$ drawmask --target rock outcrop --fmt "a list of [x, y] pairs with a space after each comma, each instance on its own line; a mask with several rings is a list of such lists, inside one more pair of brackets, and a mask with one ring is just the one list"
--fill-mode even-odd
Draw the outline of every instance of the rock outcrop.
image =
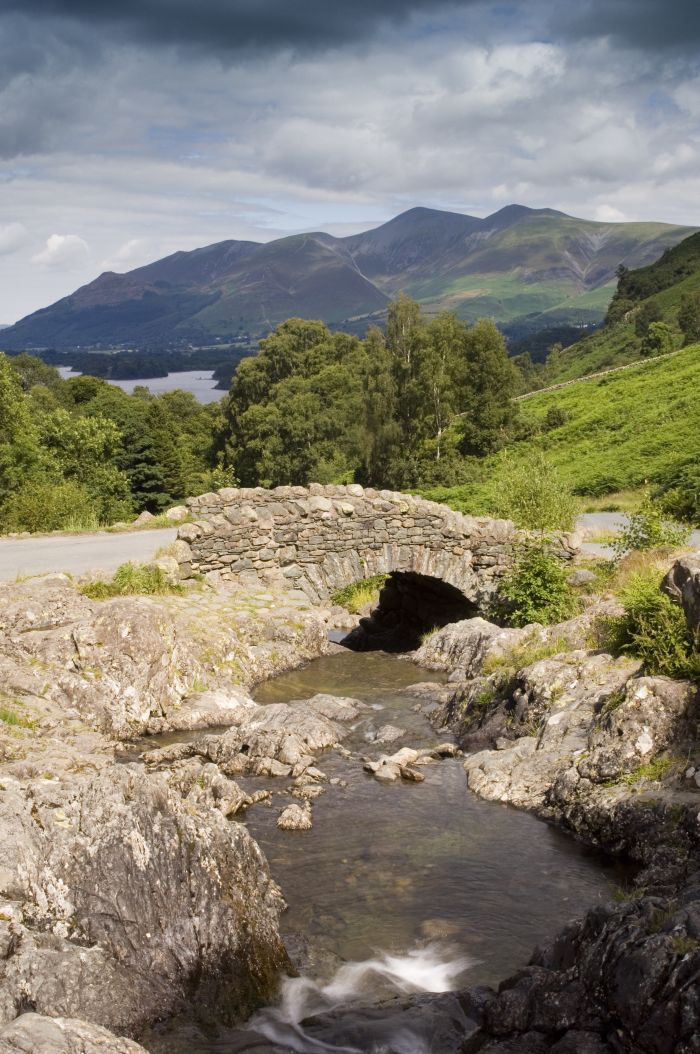
[[682, 605], [689, 628], [696, 638], [700, 647], [700, 554], [694, 554], [682, 558], [676, 561], [664, 580], [663, 587], [666, 593], [674, 600]]
[[129, 739], [139, 735], [228, 723], [228, 712], [240, 706], [241, 689], [323, 653], [328, 649], [324, 614], [312, 610], [304, 597], [202, 592], [190, 592], [187, 596], [123, 597], [98, 602], [81, 595], [65, 576], [50, 576], [11, 586], [0, 584], [0, 675], [11, 693], [14, 678], [33, 673], [42, 697], [55, 703], [63, 716], [83, 720], [113, 738]]
[[[480, 1030], [465, 1042], [464, 1053], [487, 1051], [491, 1054], [597, 1054], [632, 1051], [642, 1054], [688, 1054], [700, 1050], [700, 789], [694, 775], [700, 767], [700, 685], [644, 675], [639, 661], [614, 657], [596, 648], [595, 619], [615, 612], [606, 601], [561, 626], [505, 630], [474, 618], [433, 633], [416, 655], [418, 662], [449, 671], [452, 694], [433, 715], [437, 725], [450, 724], [467, 755], [464, 763], [470, 789], [481, 796], [525, 808], [564, 826], [586, 841], [641, 864], [635, 887], [619, 902], [594, 909], [534, 955], [529, 966], [501, 984], [497, 992], [473, 992], [472, 1014], [480, 1020]], [[668, 576], [688, 612], [694, 609], [687, 565]]]
[[[103, 1030], [136, 1037], [150, 1023], [196, 1004], [200, 1011], [226, 1021], [243, 1017], [269, 996], [288, 960], [277, 929], [283, 902], [261, 851], [242, 825], [230, 819], [254, 800], [224, 771], [206, 758], [184, 758], [158, 771], [144, 765], [124, 741], [143, 733], [241, 724], [258, 715], [257, 737], [274, 737], [275, 730], [249, 697], [244, 686], [326, 650], [324, 619], [303, 597], [203, 592], [180, 596], [122, 598], [100, 602], [87, 599], [62, 575], [0, 588], [0, 1050], [60, 1054], [130, 1054], [142, 1049]], [[337, 739], [333, 716], [357, 713], [352, 701], [320, 698], [309, 713], [284, 707], [297, 718], [300, 752]]]
[[62, 1018], [48, 1018], [32, 1012], [23, 1015], [4, 1027], [0, 1027], [0, 1054], [146, 1054], [144, 1048], [131, 1040], [117, 1037], [103, 1028], [78, 1020]]

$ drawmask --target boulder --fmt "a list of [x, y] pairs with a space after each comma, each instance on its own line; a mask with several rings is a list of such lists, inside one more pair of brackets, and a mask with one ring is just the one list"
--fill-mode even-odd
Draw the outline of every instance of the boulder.
[[180, 523], [187, 519], [190, 514], [187, 506], [173, 506], [165, 512], [165, 518], [169, 521], [175, 523]]
[[480, 617], [473, 618], [450, 624], [430, 635], [412, 657], [415, 662], [430, 669], [447, 671], [451, 682], [468, 680], [481, 674], [487, 660], [502, 660], [505, 665], [512, 656], [515, 664], [525, 665], [519, 654], [549, 646], [558, 646], [562, 652], [588, 647], [591, 634], [597, 620], [620, 614], [623, 608], [616, 600], [605, 598], [590, 605], [584, 612], [565, 622], [549, 626], [535, 624], [519, 629], [500, 627]]
[[105, 766], [96, 755], [97, 775], [75, 755], [60, 781], [35, 778], [29, 783], [3, 778], [4, 791], [0, 801], [0, 904], [7, 915], [2, 897], [18, 906], [12, 916], [13, 940], [0, 988], [0, 1020], [10, 1021], [27, 1004], [49, 1017], [78, 1017], [118, 1032], [134, 1034], [153, 1021], [178, 1012], [195, 1000], [230, 1019], [245, 1013], [270, 994], [278, 971], [288, 963], [277, 929], [282, 900], [260, 850], [243, 826], [226, 820], [226, 800], [234, 791], [216, 772], [205, 772], [204, 786], [179, 775], [147, 775], [139, 765]]
[[676, 561], [664, 579], [662, 586], [663, 590], [674, 600], [682, 605], [688, 625], [700, 644], [700, 553], [695, 553]]
[[312, 820], [311, 807], [308, 801], [302, 806], [295, 803], [289, 805], [282, 811], [277, 820], [277, 826], [282, 829], [287, 830], [307, 830], [312, 828]]
[[50, 1018], [30, 1011], [0, 1029], [0, 1054], [146, 1054], [145, 1048], [131, 1040], [116, 1036], [103, 1028], [80, 1020], [67, 1018]]

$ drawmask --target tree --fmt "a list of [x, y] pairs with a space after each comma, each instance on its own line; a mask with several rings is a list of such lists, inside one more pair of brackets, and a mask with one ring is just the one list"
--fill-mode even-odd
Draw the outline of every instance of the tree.
[[700, 291], [689, 294], [685, 294], [682, 298], [678, 314], [678, 322], [682, 332], [684, 345], [700, 341]]
[[133, 512], [128, 477], [114, 463], [121, 441], [121, 435], [114, 422], [103, 416], [71, 416], [67, 410], [60, 408], [48, 414], [40, 421], [39, 432], [42, 447], [51, 454], [52, 459], [64, 481], [72, 481], [83, 488], [93, 503], [93, 514], [97, 523], [108, 523], [128, 517]]
[[643, 338], [647, 336], [651, 323], [660, 321], [663, 317], [661, 309], [657, 301], [653, 300], [646, 300], [635, 313], [634, 326], [636, 336]]
[[392, 370], [395, 386], [395, 416], [402, 433], [402, 441], [406, 448], [413, 450], [416, 438], [420, 393], [415, 382], [419, 353], [425, 337], [425, 327], [418, 304], [403, 294], [389, 306], [386, 335], [386, 345], [392, 357]]
[[673, 331], [667, 323], [658, 321], [650, 323], [647, 333], [642, 343], [641, 351], [643, 356], [648, 357], [654, 357], [672, 352], [675, 347], [675, 339]]
[[37, 430], [31, 417], [27, 400], [22, 391], [19, 378], [12, 369], [9, 358], [0, 352], [0, 505], [4, 504], [15, 490], [31, 476], [50, 474], [52, 467], [50, 461], [42, 451]]
[[360, 468], [358, 477], [368, 484], [386, 485], [391, 475], [391, 465], [400, 449], [401, 431], [396, 418], [396, 381], [392, 366], [392, 357], [381, 331], [373, 325], [369, 330], [364, 343], [367, 365], [363, 383], [364, 425]]
[[435, 459], [440, 461], [444, 433], [457, 417], [464, 392], [467, 373], [467, 360], [466, 355], [467, 327], [453, 315], [445, 313], [435, 318], [427, 328], [426, 337], [419, 352], [419, 361], [417, 373], [417, 383], [420, 394], [424, 437], [434, 441]]
[[480, 320], [467, 332], [465, 341], [466, 361], [466, 373], [462, 404], [461, 432], [460, 449], [462, 453], [482, 456], [496, 450], [504, 444], [517, 416], [517, 409], [511, 400], [517, 389], [517, 372], [508, 356], [503, 337], [492, 320]]

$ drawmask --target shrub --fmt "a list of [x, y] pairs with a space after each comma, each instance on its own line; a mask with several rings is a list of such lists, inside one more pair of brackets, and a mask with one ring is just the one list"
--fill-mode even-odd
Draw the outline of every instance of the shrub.
[[82, 485], [74, 481], [66, 481], [59, 483], [29, 479], [7, 501], [2, 511], [2, 523], [6, 530], [40, 532], [44, 531], [93, 529], [98, 526], [98, 517], [93, 500]]
[[555, 405], [549, 407], [545, 416], [544, 423], [545, 430], [549, 431], [562, 426], [569, 420], [569, 416], [565, 410], [559, 406]]
[[606, 621], [608, 644], [614, 651], [642, 659], [647, 674], [693, 679], [700, 678], [700, 654], [695, 650], [693, 636], [686, 622], [682, 609], [661, 592], [659, 574], [649, 571], [632, 574], [621, 592], [624, 615]]
[[81, 592], [92, 599], [106, 599], [112, 597], [126, 595], [158, 595], [180, 593], [184, 591], [182, 586], [172, 582], [161, 568], [153, 564], [142, 564], [126, 563], [119, 567], [110, 582], [98, 581], [85, 583], [81, 588]]
[[550, 461], [542, 451], [536, 450], [521, 461], [513, 462], [505, 458], [493, 481], [493, 507], [496, 514], [513, 520], [518, 526], [541, 532], [570, 529], [574, 524], [578, 511], [578, 503], [569, 485], [563, 481]]
[[641, 354], [646, 357], [654, 357], [660, 355], [668, 354], [674, 350], [676, 345], [674, 333], [670, 326], [666, 323], [659, 321], [653, 321], [649, 326], [641, 346]]
[[614, 544], [615, 553], [619, 556], [631, 551], [644, 551], [664, 546], [677, 547], [684, 544], [687, 540], [690, 532], [687, 526], [670, 519], [663, 503], [653, 498], [650, 491], [646, 489], [641, 503], [636, 512], [632, 513], [620, 532]]
[[546, 625], [563, 621], [574, 614], [577, 606], [575, 596], [566, 579], [566, 572], [558, 559], [542, 548], [531, 548], [524, 551], [511, 572], [502, 583], [497, 613], [503, 620], [516, 627], [521, 627], [537, 622]]

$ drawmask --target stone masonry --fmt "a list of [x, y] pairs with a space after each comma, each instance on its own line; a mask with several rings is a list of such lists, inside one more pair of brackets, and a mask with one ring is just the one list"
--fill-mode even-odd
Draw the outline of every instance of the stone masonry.
[[[313, 602], [327, 602], [333, 592], [358, 580], [383, 573], [412, 572], [442, 580], [460, 590], [468, 600], [481, 609], [495, 593], [498, 581], [512, 566], [514, 546], [520, 535], [511, 521], [469, 517], [419, 497], [354, 485], [324, 486], [312, 483], [309, 487], [283, 486], [270, 491], [263, 488], [225, 489], [186, 500], [194, 521], [179, 527], [176, 555], [183, 580], [199, 574], [247, 583], [285, 583], [304, 592]], [[563, 535], [557, 542], [563, 557], [570, 557], [578, 546], [575, 536]]]

